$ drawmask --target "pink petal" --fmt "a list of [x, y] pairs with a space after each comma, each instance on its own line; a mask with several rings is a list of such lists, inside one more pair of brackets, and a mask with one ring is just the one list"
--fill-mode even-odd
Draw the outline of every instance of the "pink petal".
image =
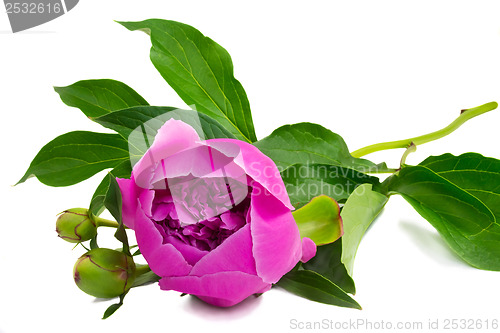
[[137, 162], [133, 168], [133, 174], [135, 177], [137, 185], [144, 188], [149, 188], [150, 182], [154, 169], [161, 160], [178, 152], [199, 145], [199, 136], [193, 128], [180, 120], [170, 119], [159, 129], [151, 146], [143, 157]]
[[196, 276], [174, 277], [165, 277], [160, 280], [159, 284], [162, 290], [173, 290], [189, 294], [195, 295], [204, 301], [215, 306], [228, 307], [237, 304], [253, 294], [269, 290], [270, 284], [265, 283], [257, 276], [248, 274], [241, 272], [236, 271], [232, 272], [221, 272], [205, 275], [201, 277]]
[[145, 215], [149, 218], [153, 217], [152, 216], [152, 209], [153, 201], [155, 194], [154, 190], [149, 190], [143, 189], [139, 195], [139, 200], [140, 206]]
[[132, 175], [132, 179], [128, 179], [116, 178], [118, 184], [122, 195], [122, 219], [124, 224], [129, 228], [134, 229], [134, 222], [137, 209], [137, 199], [144, 190], [136, 185]]
[[226, 271], [238, 271], [255, 275], [257, 274], [254, 260], [252, 252], [252, 242], [250, 229], [250, 225], [247, 224], [242, 228], [228, 238], [220, 245], [210, 252], [194, 265], [190, 275], [201, 276], [203, 275]]
[[291, 205], [289, 197], [279, 171], [274, 162], [257, 148], [250, 144], [242, 141], [231, 139], [211, 139], [206, 141], [211, 147], [223, 152], [229, 147], [237, 145], [239, 149], [239, 152], [232, 151], [226, 153], [234, 155], [234, 162], [244, 170], [247, 175], [257, 182], [259, 182], [266, 190], [277, 198], [287, 207], [291, 210], [295, 208]]
[[151, 220], [142, 212], [141, 207], [138, 207], [135, 220], [135, 231], [137, 242], [142, 254], [148, 263], [152, 271], [159, 276], [182, 276], [190, 273], [192, 266], [188, 264], [181, 253], [171, 244], [162, 244], [163, 238]]
[[161, 221], [168, 217], [171, 212], [174, 208], [175, 207], [171, 204], [162, 203], [158, 204], [157, 204], [154, 212], [152, 216], [152, 218], [156, 221]]
[[251, 221], [251, 231], [253, 242], [253, 252], [256, 263], [257, 274], [267, 283], [275, 283], [285, 274], [291, 270], [299, 260], [302, 254], [301, 243], [299, 231], [294, 219], [289, 209], [281, 202], [264, 189], [260, 185], [256, 184], [252, 193], [252, 198], [250, 211]]
[[300, 261], [304, 263], [308, 261], [313, 258], [316, 254], [317, 249], [316, 245], [310, 238], [304, 237], [302, 240], [302, 256], [300, 260]]
[[175, 237], [168, 237], [166, 242], [174, 246], [183, 256], [186, 261], [191, 265], [195, 265], [198, 261], [209, 253], [208, 251], [204, 251], [199, 249], [194, 246], [189, 245], [183, 242]]
[[235, 230], [239, 229], [238, 228], [243, 226], [246, 222], [244, 216], [240, 214], [235, 213], [231, 211], [229, 211], [220, 215], [220, 217], [226, 229]]

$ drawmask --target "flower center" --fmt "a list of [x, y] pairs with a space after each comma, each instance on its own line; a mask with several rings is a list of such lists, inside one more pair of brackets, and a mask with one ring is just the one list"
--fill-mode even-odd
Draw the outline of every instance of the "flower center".
[[152, 214], [151, 218], [162, 235], [164, 244], [175, 241], [179, 241], [204, 251], [210, 251], [217, 247], [227, 238], [246, 224], [250, 201], [251, 188], [246, 184], [226, 178], [200, 178], [184, 177], [180, 179], [168, 180], [167, 190], [155, 190], [155, 196], [153, 200]]

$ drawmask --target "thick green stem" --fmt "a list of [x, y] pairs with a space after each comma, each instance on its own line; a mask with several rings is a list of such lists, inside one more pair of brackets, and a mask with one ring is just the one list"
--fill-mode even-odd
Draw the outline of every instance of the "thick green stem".
[[150, 265], [138, 265], [137, 263], [136, 268], [136, 272], [135, 270], [136, 277], [143, 274], [150, 272], [151, 270], [149, 266]]
[[496, 102], [491, 102], [474, 108], [463, 110], [459, 117], [449, 125], [442, 129], [431, 133], [416, 137], [403, 140], [394, 141], [375, 144], [359, 149], [350, 154], [354, 157], [360, 157], [379, 151], [400, 148], [408, 148], [412, 143], [416, 146], [439, 139], [451, 133], [457, 129], [467, 121], [479, 115], [496, 109], [498, 105]]
[[115, 221], [109, 220], [95, 216], [94, 217], [94, 221], [98, 227], [104, 226], [107, 227], [111, 227], [118, 228], [119, 226], [119, 224]]

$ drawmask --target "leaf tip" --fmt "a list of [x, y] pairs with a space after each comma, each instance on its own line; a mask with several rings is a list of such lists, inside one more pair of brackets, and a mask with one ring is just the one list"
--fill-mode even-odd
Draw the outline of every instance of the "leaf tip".
[[26, 173], [18, 182], [13, 185], [10, 186], [13, 187], [14, 187], [25, 182], [25, 181], [34, 176], [35, 175], [31, 174]]
[[115, 20], [113, 21], [121, 25], [127, 29], [131, 31], [134, 30], [135, 30], [132, 26], [134, 22], [126, 21], [121, 21]]
[[117, 21], [115, 20], [116, 23], [118, 23], [130, 31], [135, 31], [137, 30], [142, 31], [149, 35], [151, 35], [151, 29], [138, 25], [142, 22], [123, 21]]

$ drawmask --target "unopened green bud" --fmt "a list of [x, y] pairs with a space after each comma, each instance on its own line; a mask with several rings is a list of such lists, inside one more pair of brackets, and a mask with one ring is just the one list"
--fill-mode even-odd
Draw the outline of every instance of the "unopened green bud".
[[62, 212], [58, 218], [56, 224], [56, 231], [61, 238], [69, 242], [76, 243], [83, 242], [92, 239], [97, 233], [97, 227], [96, 225], [89, 216], [89, 210], [82, 208], [74, 208]]
[[121, 252], [114, 250], [102, 248], [97, 248], [91, 250], [79, 258], [74, 267], [73, 275], [76, 284], [81, 290], [90, 295], [100, 298], [110, 298], [119, 296], [130, 289], [135, 279], [135, 264], [132, 258]]

